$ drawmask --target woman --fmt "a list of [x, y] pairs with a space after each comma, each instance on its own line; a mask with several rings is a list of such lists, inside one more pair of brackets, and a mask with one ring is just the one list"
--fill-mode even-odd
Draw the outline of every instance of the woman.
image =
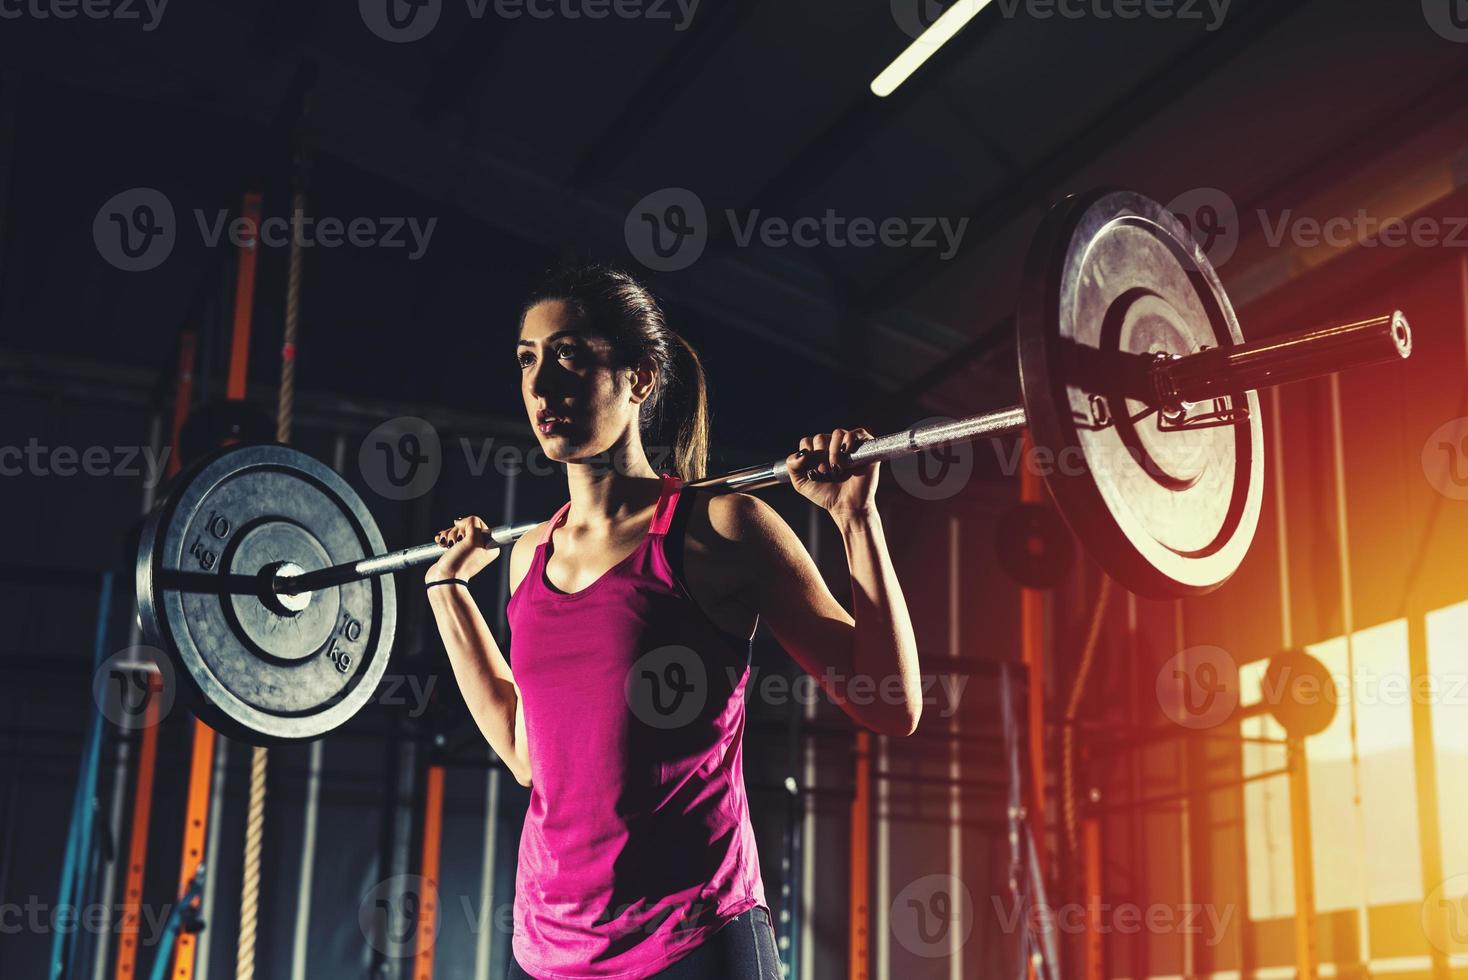
[[[921, 710], [916, 644], [874, 503], [878, 464], [851, 467], [845, 456], [871, 435], [861, 428], [807, 436], [786, 460], [796, 490], [829, 512], [844, 538], [853, 586], [854, 618], [831, 595], [797, 537], [766, 503], [750, 495], [682, 492], [683, 484], [705, 476], [709, 422], [703, 367], [691, 347], [671, 331], [655, 298], [629, 275], [600, 265], [555, 274], [522, 309], [517, 349], [525, 408], [547, 457], [566, 464], [571, 498], [552, 519], [516, 541], [510, 556], [511, 669], [464, 583], [496, 559], [479, 518], [462, 518], [436, 538], [449, 549], [426, 573], [427, 593], [463, 697], [487, 741], [532, 795], [520, 843], [510, 977], [571, 978], [712, 977], [763, 980], [780, 976], [770, 911], [762, 886], [742, 774], [744, 698], [753, 633], [760, 618], [806, 671], [824, 681], [863, 678], [879, 696], [838, 701], [853, 720], [879, 732], [904, 736], [915, 730]], [[671, 474], [653, 466], [644, 439], [671, 447]]]

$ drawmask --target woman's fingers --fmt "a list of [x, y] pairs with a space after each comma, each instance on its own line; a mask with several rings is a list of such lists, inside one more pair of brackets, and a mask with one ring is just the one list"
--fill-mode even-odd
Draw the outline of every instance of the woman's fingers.
[[798, 472], [807, 478], [826, 478], [846, 475], [852, 468], [850, 456], [862, 444], [874, 437], [866, 428], [857, 427], [851, 429], [839, 428], [827, 433], [818, 433], [801, 439], [798, 450], [786, 459], [793, 472]]
[[483, 532], [488, 530], [488, 525], [481, 519], [476, 516], [457, 518], [453, 525], [435, 534], [434, 541], [444, 547], [450, 547], [467, 539], [474, 542], [481, 540]]
[[843, 458], [847, 443], [848, 429], [837, 428], [831, 433], [829, 441], [828, 463], [830, 468], [833, 472], [839, 472], [844, 462]]
[[843, 445], [841, 449], [841, 457], [838, 465], [844, 468], [851, 465], [850, 455], [864, 443], [874, 438], [870, 432], [861, 426], [850, 430], [843, 430]]

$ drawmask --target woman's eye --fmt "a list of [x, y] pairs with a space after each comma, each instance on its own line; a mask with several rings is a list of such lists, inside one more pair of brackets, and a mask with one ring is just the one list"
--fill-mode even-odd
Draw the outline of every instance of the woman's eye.
[[[577, 354], [577, 348], [573, 345], [568, 344], [559, 346], [554, 349], [557, 357], [570, 357], [574, 358]], [[517, 359], [520, 367], [524, 368], [534, 361], [534, 355], [527, 351], [519, 354]]]

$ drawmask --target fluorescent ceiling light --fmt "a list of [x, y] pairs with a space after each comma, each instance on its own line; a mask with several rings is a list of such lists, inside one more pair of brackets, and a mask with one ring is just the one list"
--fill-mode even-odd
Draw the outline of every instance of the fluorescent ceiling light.
[[871, 91], [879, 97], [885, 97], [894, 91], [938, 50], [962, 29], [966, 24], [989, 4], [992, 0], [956, 0], [953, 4], [917, 38], [885, 69], [871, 83]]

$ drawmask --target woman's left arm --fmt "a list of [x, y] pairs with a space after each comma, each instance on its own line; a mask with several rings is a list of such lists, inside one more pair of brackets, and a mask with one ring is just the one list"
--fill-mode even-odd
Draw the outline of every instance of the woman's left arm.
[[914, 733], [922, 712], [922, 696], [917, 647], [905, 599], [890, 557], [874, 498], [879, 464], [852, 467], [846, 454], [871, 436], [863, 429], [839, 430], [801, 440], [800, 451], [787, 458], [793, 487], [830, 513], [841, 535], [849, 567], [852, 591], [852, 613], [848, 613], [828, 590], [812, 558], [784, 520], [764, 502], [744, 494], [725, 498], [739, 512], [737, 536], [748, 542], [750, 589], [758, 611], [779, 643], [824, 686], [837, 705], [858, 723], [884, 734], [904, 736]]

